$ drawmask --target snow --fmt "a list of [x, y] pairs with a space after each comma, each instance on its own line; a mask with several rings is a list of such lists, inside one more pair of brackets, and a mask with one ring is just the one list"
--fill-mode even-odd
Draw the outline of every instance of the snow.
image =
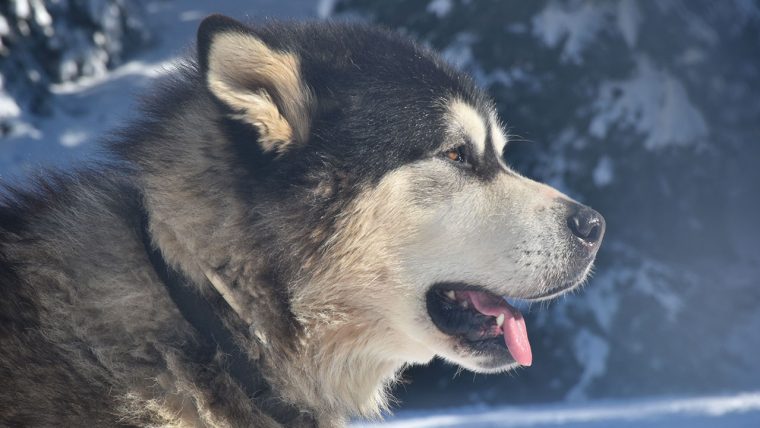
[[[21, 111], [19, 107], [14, 100], [4, 92], [0, 92], [0, 118], [13, 118], [18, 117]], [[0, 80], [0, 88], [2, 88], [1, 84], [2, 82]]]
[[323, 19], [327, 18], [331, 16], [334, 10], [337, 0], [319, 0], [317, 7], [317, 16]]
[[645, 143], [646, 147], [650, 149], [663, 147], [670, 144], [683, 145], [702, 140], [707, 136], [707, 125], [700, 111], [692, 105], [684, 87], [676, 78], [668, 75], [663, 84], [664, 93], [659, 116], [654, 129]]
[[439, 18], [442, 18], [448, 15], [451, 10], [453, 6], [451, 0], [432, 0], [427, 7], [427, 11], [434, 14]]
[[60, 138], [61, 144], [66, 147], [75, 147], [87, 141], [90, 135], [88, 132], [81, 130], [66, 129], [62, 134]]
[[608, 185], [613, 181], [614, 177], [614, 165], [612, 159], [608, 156], [604, 154], [599, 160], [592, 173], [592, 178], [595, 185], [600, 188], [604, 187]]
[[556, 47], [563, 41], [561, 58], [565, 61], [575, 63], [580, 63], [582, 54], [587, 45], [594, 41], [596, 34], [602, 29], [606, 12], [605, 8], [589, 2], [578, 8], [565, 8], [563, 2], [551, 1], [543, 11], [533, 18], [533, 34], [538, 37], [549, 47]]
[[37, 24], [42, 27], [49, 27], [52, 23], [52, 18], [44, 6], [43, 2], [40, 0], [33, 0], [34, 10], [34, 19]]
[[[6, 123], [10, 126], [8, 130], [0, 130], [0, 136], [5, 138], [32, 137], [40, 137], [39, 131], [28, 123], [20, 119], [22, 113], [21, 109], [15, 100], [4, 91], [4, 80], [2, 75], [0, 75], [0, 123]], [[3, 135], [3, 132], [7, 132], [9, 135]], [[0, 49], [3, 47], [0, 44]]]
[[635, 47], [638, 36], [638, 30], [641, 20], [641, 14], [635, 0], [621, 0], [618, 4], [617, 21], [618, 27], [627, 45], [631, 48]]
[[353, 423], [353, 428], [412, 428], [445, 427], [449, 428], [530, 427], [582, 427], [586, 428], [619, 427], [664, 428], [687, 426], [692, 428], [713, 427], [733, 428], [744, 427], [757, 427], [760, 423], [760, 392], [747, 392], [731, 395], [681, 398], [665, 398], [645, 400], [609, 401], [575, 404], [566, 403], [536, 406], [489, 408], [484, 407], [422, 412], [403, 412], [383, 423]]
[[30, 11], [31, 7], [29, 3], [25, 0], [15, 0], [13, 3], [15, 8], [14, 9], [14, 14], [20, 18], [28, 18]]
[[[9, 24], [8, 23], [4, 16], [0, 15], [0, 36], [3, 36], [9, 34], [10, 30]], [[2, 43], [0, 40], [0, 47], [2, 47]]]
[[594, 105], [596, 115], [590, 125], [589, 131], [591, 135], [604, 139], [613, 127], [627, 126], [646, 137], [643, 142], [646, 149], [653, 150], [674, 146], [694, 145], [705, 140], [708, 134], [707, 124], [699, 109], [692, 104], [684, 86], [677, 78], [667, 71], [658, 68], [645, 55], [640, 55], [637, 60], [636, 70], [630, 79], [619, 81], [606, 82], [601, 85], [598, 98]]
[[[633, 285], [638, 291], [655, 299], [664, 311], [665, 318], [671, 322], [675, 321], [677, 317], [684, 307], [683, 301], [679, 295], [668, 287], [668, 281], [664, 279], [674, 275], [673, 269], [667, 266], [650, 259], [644, 259], [639, 269], [631, 270], [619, 270], [619, 275], [630, 275], [634, 278]], [[691, 283], [697, 283], [697, 281], [689, 277], [688, 273], [680, 272], [678, 274], [692, 280]]]
[[571, 388], [566, 395], [566, 398], [571, 401], [581, 401], [586, 399], [586, 390], [594, 379], [605, 375], [607, 370], [607, 359], [610, 353], [610, 346], [605, 339], [592, 333], [587, 329], [582, 329], [575, 337], [573, 348], [576, 354], [576, 360], [585, 362], [584, 363], [579, 382]]
[[444, 59], [453, 66], [463, 70], [474, 63], [474, 56], [472, 50], [472, 45], [477, 39], [474, 34], [467, 32], [460, 32], [455, 37], [454, 41], [445, 49], [441, 53]]

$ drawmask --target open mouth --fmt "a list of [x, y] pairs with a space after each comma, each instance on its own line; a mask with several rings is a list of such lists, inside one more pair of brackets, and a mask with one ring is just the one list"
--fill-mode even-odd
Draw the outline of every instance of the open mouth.
[[492, 353], [508, 351], [512, 359], [520, 365], [527, 366], [532, 365], [532, 353], [525, 322], [521, 313], [502, 297], [489, 292], [481, 288], [458, 284], [437, 284], [428, 291], [426, 297], [427, 310], [433, 322], [439, 330], [448, 335], [459, 338], [462, 344], [474, 350]]

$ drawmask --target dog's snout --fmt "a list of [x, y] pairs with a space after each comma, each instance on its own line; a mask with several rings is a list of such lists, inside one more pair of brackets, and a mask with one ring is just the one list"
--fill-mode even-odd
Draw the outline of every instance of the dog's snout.
[[585, 244], [591, 246], [599, 246], [605, 231], [605, 220], [598, 212], [588, 207], [581, 205], [577, 205], [573, 207], [567, 221], [568, 226], [574, 236], [578, 238]]

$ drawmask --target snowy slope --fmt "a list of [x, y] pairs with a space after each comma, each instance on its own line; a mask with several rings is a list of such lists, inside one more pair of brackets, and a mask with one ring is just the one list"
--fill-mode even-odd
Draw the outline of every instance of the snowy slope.
[[357, 428], [488, 428], [505, 427], [516, 428], [539, 427], [592, 428], [615, 427], [665, 428], [685, 427], [698, 428], [718, 427], [725, 428], [755, 428], [760, 426], [760, 392], [724, 396], [673, 399], [618, 401], [577, 404], [573, 405], [565, 404], [538, 406], [492, 408], [485, 407], [427, 412], [403, 412], [383, 423], [356, 423], [351, 426]]

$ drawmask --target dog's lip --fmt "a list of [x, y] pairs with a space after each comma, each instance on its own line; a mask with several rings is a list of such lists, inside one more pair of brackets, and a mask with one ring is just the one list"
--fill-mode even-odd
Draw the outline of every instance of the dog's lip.
[[514, 297], [510, 296], [504, 296], [508, 299], [517, 299], [532, 302], [547, 301], [561, 296], [581, 286], [585, 281], [587, 277], [587, 272], [591, 269], [592, 265], [590, 263], [585, 271], [572, 280], [558, 286], [553, 287], [541, 293], [531, 295]]
[[550, 300], [560, 296], [570, 291], [579, 286], [583, 283], [583, 276], [577, 279], [552, 288], [544, 292], [533, 294], [521, 294], [517, 293], [501, 294], [495, 292], [486, 287], [463, 282], [438, 282], [432, 285], [429, 289], [441, 289], [459, 291], [468, 291], [483, 292], [499, 296], [511, 302], [516, 301], [520, 301], [529, 303]]
[[536, 300], [536, 298], [526, 296], [517, 294], [500, 294], [486, 287], [469, 283], [456, 281], [458, 282], [437, 282], [432, 285], [430, 289], [461, 291], [466, 291], [483, 292], [499, 296], [505, 299], [512, 300], [526, 300], [524, 301]]
[[526, 301], [531, 302], [536, 302], [550, 300], [558, 297], [572, 290], [581, 285], [584, 281], [580, 280], [579, 281], [569, 282], [560, 286], [551, 289], [545, 292], [527, 296], [523, 297], [515, 297], [505, 296], [505, 298], [510, 299], [517, 299]]
[[438, 283], [431, 287], [426, 294], [427, 310], [433, 324], [443, 333], [459, 339], [461, 344], [476, 349], [481, 342], [501, 338], [504, 347], [513, 360], [524, 366], [529, 366], [532, 362], [532, 354], [524, 318], [518, 309], [509, 304], [505, 298], [481, 287], [462, 283]]

